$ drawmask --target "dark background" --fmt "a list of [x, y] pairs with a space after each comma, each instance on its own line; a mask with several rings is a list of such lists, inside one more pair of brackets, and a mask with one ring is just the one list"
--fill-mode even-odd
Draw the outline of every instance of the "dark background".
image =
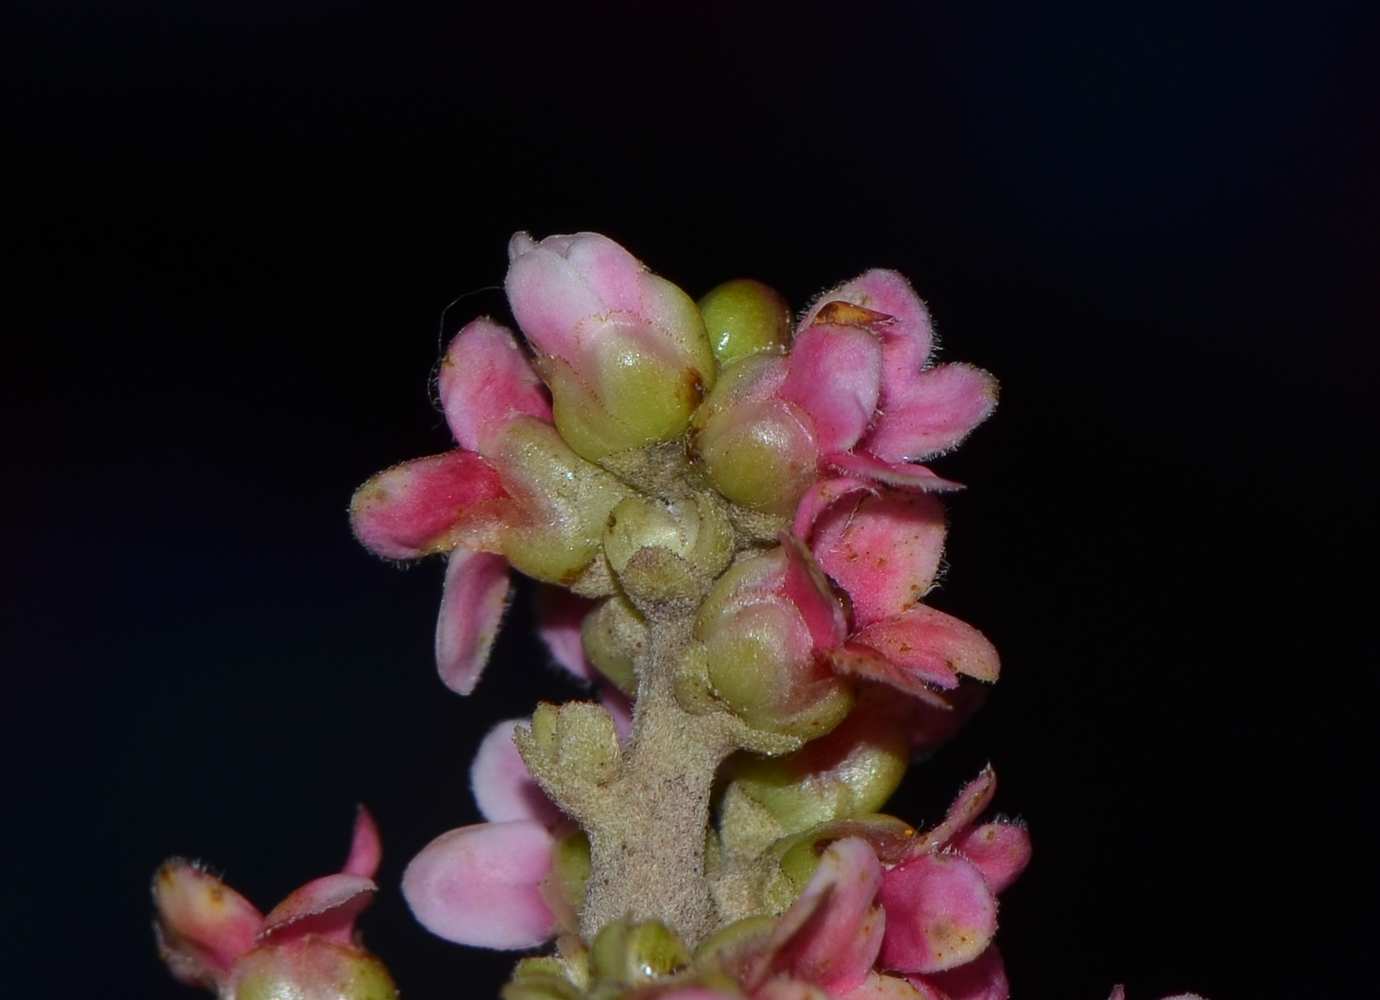
[[933, 601], [982, 627], [1003, 652], [1005, 674], [985, 713], [909, 784], [894, 811], [927, 822], [988, 758], [1002, 777], [998, 807], [1031, 823], [1037, 860], [1005, 898], [1001, 939], [1017, 996], [1102, 999], [1118, 980], [1139, 1000], [1191, 988], [1214, 999], [1358, 995], [1368, 969], [1372, 823], [1357, 814], [1375, 789], [1372, 587], [1380, 200], [1377, 19], [1365, 3], [1053, 3], [533, 4], [16, 0], [3, 14], [4, 268], [0, 362], [0, 731], [4, 804], [0, 931], [12, 995], [190, 997], [157, 963], [149, 930], [148, 876], [169, 853], [206, 858], [261, 907], [342, 862], [356, 801], [375, 810], [388, 847], [380, 898], [363, 927], [410, 999], [492, 995], [512, 960], [440, 943], [411, 923], [395, 887], [404, 862], [436, 833], [476, 818], [465, 782], [468, 758], [489, 722], [574, 691], [544, 666], [520, 605], [480, 691], [464, 702], [438, 684], [429, 652], [441, 567], [395, 571], [355, 546], [343, 515], [352, 489], [377, 469], [449, 444], [426, 387], [443, 338], [477, 312], [498, 312], [510, 232], [605, 231], [693, 294], [740, 274], [773, 282], [795, 303], [872, 265], [904, 270], [933, 308], [950, 359], [980, 363], [1004, 381], [998, 415], [939, 469], [970, 484], [953, 502], [949, 579]]

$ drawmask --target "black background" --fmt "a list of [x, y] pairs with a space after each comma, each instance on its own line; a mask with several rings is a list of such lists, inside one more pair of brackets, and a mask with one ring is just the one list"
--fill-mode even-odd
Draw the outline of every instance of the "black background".
[[488, 724], [574, 690], [544, 666], [520, 604], [480, 690], [467, 702], [444, 691], [430, 662], [440, 565], [397, 572], [357, 548], [343, 514], [352, 489], [377, 469], [449, 444], [426, 387], [442, 338], [478, 312], [497, 312], [509, 233], [602, 230], [693, 294], [740, 274], [775, 283], [794, 303], [871, 265], [902, 269], [932, 306], [949, 358], [982, 364], [1004, 381], [999, 413], [939, 469], [970, 484], [953, 502], [949, 577], [933, 602], [983, 628], [1003, 652], [1005, 674], [983, 715], [908, 784], [894, 811], [927, 822], [988, 758], [1002, 777], [998, 807], [1031, 823], [1037, 860], [1005, 898], [1001, 941], [1017, 996], [1102, 999], [1117, 980], [1138, 1000], [1192, 988], [1214, 999], [1358, 994], [1367, 959], [1373, 825], [1357, 813], [1375, 789], [1372, 586], [1380, 199], [1376, 19], [1363, 3], [630, 3], [466, 5], [309, 0], [97, 3], [17, 0], [4, 13], [4, 247], [0, 629], [4, 872], [0, 928], [12, 995], [188, 997], [155, 959], [146, 880], [166, 854], [204, 857], [262, 907], [342, 861], [357, 800], [376, 811], [388, 849], [379, 901], [363, 925], [410, 999], [492, 995], [512, 960], [440, 943], [412, 924], [395, 887], [404, 862], [436, 833], [475, 819], [465, 780], [468, 757]]

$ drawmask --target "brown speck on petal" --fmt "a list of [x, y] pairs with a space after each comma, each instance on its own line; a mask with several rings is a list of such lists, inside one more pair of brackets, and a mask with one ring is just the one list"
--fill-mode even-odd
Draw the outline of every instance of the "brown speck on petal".
[[877, 323], [884, 323], [893, 321], [893, 316], [843, 301], [831, 301], [820, 308], [812, 325], [825, 324], [839, 326], [865, 326]]

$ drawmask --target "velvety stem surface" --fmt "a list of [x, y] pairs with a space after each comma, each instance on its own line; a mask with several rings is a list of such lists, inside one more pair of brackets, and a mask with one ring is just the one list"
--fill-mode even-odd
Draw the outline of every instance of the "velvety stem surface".
[[669, 608], [651, 617], [651, 640], [646, 660], [641, 665], [634, 729], [621, 772], [600, 799], [614, 806], [583, 817], [591, 841], [592, 867], [582, 919], [582, 935], [590, 941], [605, 924], [629, 914], [636, 920], [659, 919], [679, 933], [691, 948], [716, 927], [717, 919], [704, 869], [706, 831], [709, 825], [710, 794], [718, 766], [735, 746], [720, 714], [692, 715], [681, 709], [674, 692], [675, 673], [691, 641], [692, 608]]

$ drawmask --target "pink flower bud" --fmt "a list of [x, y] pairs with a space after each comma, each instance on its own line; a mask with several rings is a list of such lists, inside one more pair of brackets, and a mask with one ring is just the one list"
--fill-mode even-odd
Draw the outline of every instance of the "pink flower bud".
[[799, 898], [779, 921], [771, 937], [776, 949], [771, 965], [797, 978], [817, 983], [830, 993], [845, 993], [862, 984], [877, 957], [886, 924], [886, 915], [874, 903], [883, 875], [873, 849], [862, 839], [848, 838], [833, 843], [824, 851], [819, 866]]
[[447, 687], [463, 696], [471, 693], [479, 679], [506, 610], [510, 584], [510, 576], [507, 561], [500, 556], [457, 549], [449, 555], [435, 640], [435, 653], [439, 673]]
[[555, 422], [568, 442], [581, 455], [596, 462], [610, 454], [672, 439], [683, 433], [704, 392], [714, 384], [716, 368], [704, 322], [693, 301], [681, 289], [654, 275], [615, 242], [593, 233], [550, 237], [539, 242], [521, 232], [509, 243], [510, 267], [505, 284], [513, 313], [540, 357], [538, 365], [553, 393]]
[[470, 540], [473, 532], [488, 533], [501, 518], [506, 495], [498, 472], [475, 452], [455, 451], [403, 463], [373, 477], [356, 492], [350, 504], [351, 523], [357, 538], [373, 552], [390, 559], [413, 559], [434, 553], [448, 551]]
[[187, 983], [211, 986], [228, 979], [236, 961], [251, 949], [263, 923], [262, 914], [242, 896], [209, 873], [180, 859], [174, 859], [166, 863], [155, 876], [153, 894], [159, 917], [156, 925], [163, 954], [177, 978]]
[[782, 397], [797, 404], [811, 416], [819, 449], [826, 454], [850, 451], [873, 421], [881, 389], [882, 349], [877, 337], [870, 330], [856, 326], [818, 324], [801, 329], [793, 342], [789, 356], [789, 373], [780, 391]]
[[553, 829], [564, 816], [532, 778], [514, 742], [514, 732], [519, 725], [529, 725], [530, 719], [513, 719], [496, 724], [481, 742], [470, 768], [471, 789], [481, 813], [489, 822], [506, 822], [516, 820], [533, 820]]
[[382, 854], [377, 829], [369, 813], [360, 807], [348, 860], [342, 873], [316, 879], [297, 889], [265, 916], [216, 877], [179, 859], [167, 862], [155, 877], [153, 891], [158, 917], [155, 927], [164, 957], [176, 977], [185, 982], [214, 989], [223, 997], [295, 996], [308, 1000], [395, 1000], [397, 993], [384, 965], [357, 944], [355, 922], [377, 889], [372, 880]]
[[558, 922], [542, 896], [541, 885], [551, 871], [555, 839], [543, 824], [530, 820], [480, 824], [449, 831], [430, 843], [411, 861], [403, 877], [403, 893], [416, 918], [431, 932], [450, 941], [480, 947], [508, 950], [534, 947], [547, 941], [554, 933]]
[[851, 596], [855, 622], [861, 627], [890, 618], [914, 606], [932, 587], [938, 570], [946, 532], [943, 508], [931, 495], [890, 491], [876, 495], [856, 495], [829, 508], [814, 524], [810, 547], [823, 570]]
[[796, 901], [782, 915], [764, 939], [727, 956], [727, 964], [744, 989], [755, 998], [817, 995], [806, 992], [779, 992], [779, 986], [791, 983], [807, 984], [835, 996], [846, 994], [865, 983], [876, 959], [885, 926], [885, 914], [873, 903], [883, 875], [875, 853], [868, 843], [854, 836], [832, 842], [823, 852], [816, 869]]

